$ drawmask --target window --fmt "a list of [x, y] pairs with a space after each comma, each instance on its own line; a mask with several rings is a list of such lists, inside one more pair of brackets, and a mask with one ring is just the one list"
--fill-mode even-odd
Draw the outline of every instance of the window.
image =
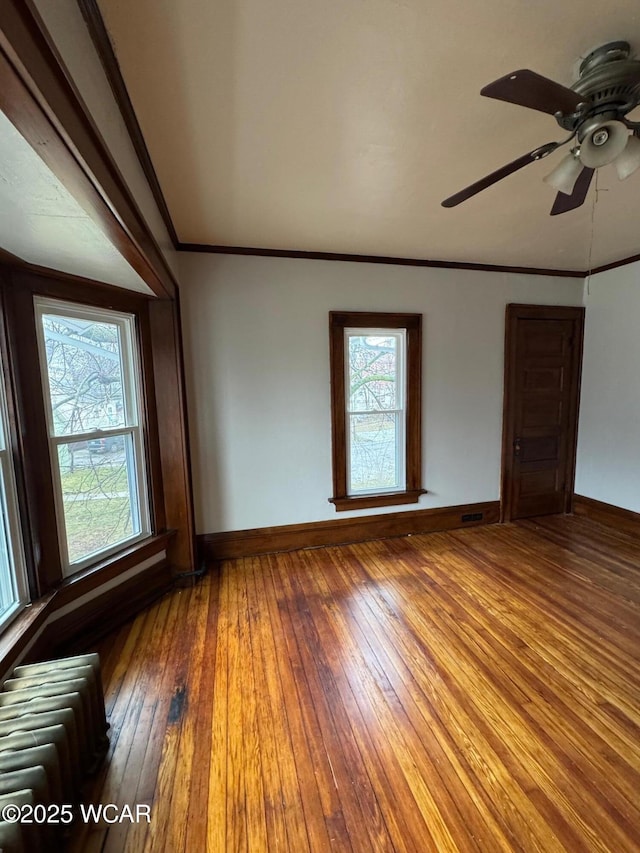
[[330, 343], [334, 496], [329, 500], [340, 510], [416, 502], [424, 491], [421, 486], [421, 314], [330, 312]]
[[126, 314], [35, 297], [35, 301], [53, 477], [56, 495], [56, 508], [63, 572], [70, 574], [148, 534], [150, 529], [140, 417], [141, 397], [134, 316]]
[[3, 384], [0, 380], [0, 509], [2, 520], [0, 527], [0, 627], [5, 626], [10, 619], [15, 616], [28, 599], [20, 532], [19, 527], [14, 475], [11, 454], [8, 446], [7, 411]]

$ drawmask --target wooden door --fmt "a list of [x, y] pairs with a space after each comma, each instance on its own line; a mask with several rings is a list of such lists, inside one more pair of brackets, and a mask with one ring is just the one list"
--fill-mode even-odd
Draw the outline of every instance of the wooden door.
[[502, 473], [502, 520], [507, 521], [519, 518], [571, 511], [574, 485], [578, 411], [584, 317], [584, 308], [517, 305], [507, 305], [505, 360], [505, 384]]

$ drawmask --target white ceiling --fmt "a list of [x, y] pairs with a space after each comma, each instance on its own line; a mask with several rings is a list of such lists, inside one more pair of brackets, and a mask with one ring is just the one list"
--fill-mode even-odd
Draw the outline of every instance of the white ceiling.
[[582, 209], [555, 218], [548, 215], [555, 193], [541, 181], [564, 152], [530, 166], [454, 209], [441, 208], [440, 200], [539, 145], [565, 136], [550, 116], [479, 96], [480, 87], [515, 69], [530, 68], [569, 86], [574, 81], [579, 58], [606, 41], [626, 39], [640, 52], [640, 5], [637, 0], [563, 0], [458, 0], [196, 0], [98, 0], [180, 241], [221, 245], [366, 254], [582, 270], [639, 253], [640, 173], [620, 183], [611, 166], [599, 171], [597, 201], [593, 186]]
[[27, 262], [148, 294], [153, 292], [118, 251], [98, 225], [89, 216], [4, 114], [0, 110], [0, 247]]

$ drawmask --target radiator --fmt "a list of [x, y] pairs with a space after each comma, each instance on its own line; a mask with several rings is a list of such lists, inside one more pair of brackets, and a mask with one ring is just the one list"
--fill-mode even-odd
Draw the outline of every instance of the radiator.
[[3, 684], [0, 693], [0, 817], [7, 806], [17, 806], [21, 814], [34, 816], [32, 823], [0, 821], [0, 853], [34, 853], [56, 849], [56, 843], [69, 825], [47, 820], [51, 816], [56, 817], [56, 806], [78, 804], [83, 780], [98, 768], [108, 748], [108, 731], [98, 654], [89, 654], [19, 666]]

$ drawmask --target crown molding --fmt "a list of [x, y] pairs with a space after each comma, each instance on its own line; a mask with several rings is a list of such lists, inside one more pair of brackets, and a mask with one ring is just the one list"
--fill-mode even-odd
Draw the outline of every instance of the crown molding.
[[187, 252], [289, 258], [381, 264], [481, 271], [577, 278], [584, 278], [586, 273], [582, 271], [562, 269], [541, 268], [439, 260], [418, 258], [306, 251], [227, 246], [180, 242], [177, 246], [178, 252]]
[[585, 277], [590, 276], [613, 269], [640, 261], [640, 253], [623, 259], [605, 264], [588, 271], [584, 273]]

